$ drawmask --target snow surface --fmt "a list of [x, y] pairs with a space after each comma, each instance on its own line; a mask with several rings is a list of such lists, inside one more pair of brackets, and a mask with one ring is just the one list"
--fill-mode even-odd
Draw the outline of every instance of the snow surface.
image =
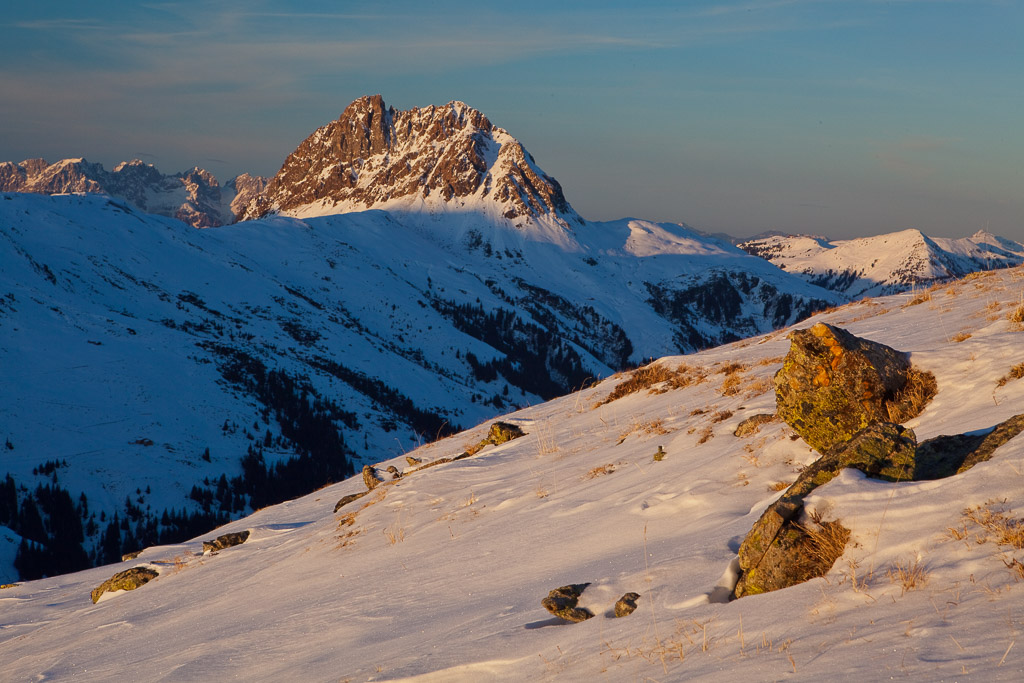
[[[771, 485], [789, 481], [817, 455], [780, 422], [742, 440], [731, 433], [743, 418], [775, 409], [769, 381], [788, 348], [785, 330], [660, 363], [691, 365], [708, 373], [706, 382], [663, 393], [638, 392], [596, 408], [621, 378], [509, 415], [528, 435], [460, 460], [406, 475], [333, 514], [337, 499], [365, 488], [358, 477], [261, 511], [203, 537], [247, 529], [253, 533], [246, 544], [203, 556], [200, 541], [147, 549], [137, 560], [24, 584], [0, 591], [0, 659], [4, 680], [240, 680], [407, 681], [686, 680], [1022, 680], [1024, 668], [1024, 582], [1005, 564], [1024, 552], [984, 541], [961, 511], [991, 501], [1017, 518], [1024, 517], [1024, 436], [1013, 439], [969, 472], [939, 481], [887, 483], [848, 470], [809, 497], [812, 508], [852, 529], [852, 543], [828, 575], [782, 591], [728, 602], [712, 602], [728, 584], [738, 543], [777, 494]], [[937, 288], [923, 304], [901, 295], [847, 305], [801, 324], [825, 321], [911, 353], [912, 362], [936, 375], [940, 392], [922, 415], [908, 423], [920, 438], [988, 429], [1024, 409], [1024, 379], [996, 385], [1023, 358], [1021, 333], [1006, 318], [1023, 296], [1024, 272], [1013, 268]], [[562, 624], [539, 603], [555, 586], [591, 581], [580, 602], [598, 616], [579, 624]], [[89, 591], [114, 573], [138, 564], [156, 565], [162, 574], [144, 587], [92, 604]], [[488, 423], [416, 450], [410, 454], [427, 461], [458, 454], [486, 434]], [[925, 583], [907, 591], [887, 574], [917, 562], [927, 574]], [[613, 603], [626, 591], [641, 593], [638, 611], [623, 619], [608, 618]], [[722, 365], [744, 364], [741, 392], [724, 395]], [[403, 457], [382, 462], [410, 470]], [[659, 445], [668, 453], [663, 462], [652, 461]], [[957, 541], [949, 528], [970, 532]]]
[[[68, 461], [56, 474], [75, 500], [84, 492], [94, 513], [120, 511], [125, 498], [155, 512], [195, 504], [186, 497], [194, 484], [240, 473], [239, 460], [252, 442], [245, 432], [258, 420], [255, 436], [281, 433], [277, 423], [264, 420], [254, 399], [224, 382], [209, 342], [240, 349], [293, 376], [306, 376], [319, 392], [355, 415], [359, 425], [340, 426], [357, 465], [402, 453], [423, 440], [414, 430], [355, 388], [315, 366], [309, 358], [331, 359], [393, 388], [417, 406], [465, 428], [505, 411], [483, 401], [497, 396], [516, 406], [542, 401], [498, 378], [479, 381], [465, 359], [468, 351], [485, 363], [499, 355], [494, 348], [460, 330], [426, 302], [436, 297], [459, 304], [514, 309], [507, 297], [534, 297], [520, 283], [542, 287], [621, 326], [632, 340], [634, 361], [678, 352], [674, 325], [649, 306], [647, 281], [669, 288], [695, 286], [721, 270], [749, 273], [798, 298], [839, 301], [841, 297], [807, 284], [731, 246], [703, 238], [680, 226], [631, 220], [586, 224], [575, 237], [560, 230], [555, 241], [472, 212], [391, 214], [379, 211], [305, 219], [275, 217], [198, 231], [172, 219], [148, 215], [99, 195], [50, 196], [4, 193], [0, 195], [0, 384], [0, 444], [9, 439], [15, 449], [0, 451], [0, 478], [8, 472], [30, 490], [50, 479], [31, 472], [46, 461]], [[743, 310], [737, 337], [772, 327], [757, 310]], [[607, 377], [615, 369], [577, 345], [586, 370], [596, 377]], [[550, 315], [570, 331], [582, 324], [552, 307]], [[292, 324], [315, 333], [316, 339], [299, 341], [288, 331]], [[704, 320], [701, 331], [714, 339], [723, 329]], [[15, 576], [0, 562], [0, 583]], [[267, 451], [267, 459], [292, 455]], [[209, 447], [210, 462], [199, 457]]]

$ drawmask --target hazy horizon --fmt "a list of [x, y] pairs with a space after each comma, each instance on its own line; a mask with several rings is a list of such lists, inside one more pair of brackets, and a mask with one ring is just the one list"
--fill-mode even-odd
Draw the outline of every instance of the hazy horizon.
[[1017, 3], [922, 0], [847, 2], [808, 0], [697, 1], [678, 8], [655, 3], [571, 2], [553, 8], [533, 1], [499, 9], [456, 1], [424, 5], [401, 1], [345, 13], [336, 2], [259, 2], [73, 3], [62, 1], [8, 8], [2, 27], [0, 160], [83, 157], [111, 169], [118, 162], [139, 157], [169, 174], [201, 165], [223, 182], [242, 172], [271, 176], [300, 142], [359, 96], [377, 93], [398, 110], [462, 99], [523, 142], [545, 171], [559, 180], [570, 203], [587, 219], [604, 220], [632, 216], [742, 237], [768, 230], [822, 234], [838, 239], [916, 228], [933, 236], [962, 237], [981, 229], [1024, 242], [1023, 139], [1019, 132], [1023, 74], [1018, 32], [1024, 11]]

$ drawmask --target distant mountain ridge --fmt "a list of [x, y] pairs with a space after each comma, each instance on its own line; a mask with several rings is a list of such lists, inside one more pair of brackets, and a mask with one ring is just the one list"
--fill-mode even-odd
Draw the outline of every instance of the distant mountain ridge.
[[903, 292], [915, 287], [960, 277], [972, 272], [1015, 266], [1024, 263], [1024, 245], [983, 231], [958, 239], [930, 237], [916, 229], [849, 240], [831, 240], [825, 237], [800, 235], [775, 235], [739, 242], [738, 246], [749, 253], [763, 258], [810, 283], [841, 293], [853, 299]]
[[197, 228], [215, 227], [233, 222], [241, 208], [266, 187], [266, 179], [245, 174], [236, 177], [222, 187], [211, 173], [198, 167], [172, 175], [164, 175], [152, 165], [136, 159], [118, 164], [112, 171], [106, 171], [102, 164], [92, 163], [80, 158], [72, 158], [51, 164], [42, 159], [33, 159], [20, 162], [0, 162], [0, 191], [46, 194], [85, 193], [107, 194], [123, 200], [148, 213], [173, 217]]

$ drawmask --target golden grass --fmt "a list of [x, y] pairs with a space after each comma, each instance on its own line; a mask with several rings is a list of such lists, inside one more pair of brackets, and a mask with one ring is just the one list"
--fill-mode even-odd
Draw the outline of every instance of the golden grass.
[[618, 465], [614, 463], [609, 463], [607, 464], [595, 467], [588, 472], [583, 478], [586, 479], [593, 479], [597, 477], [609, 474], [617, 470]]
[[908, 373], [908, 378], [906, 383], [886, 405], [891, 422], [902, 423], [920, 414], [935, 395], [938, 389], [936, 379], [932, 373], [911, 367]]
[[671, 368], [664, 364], [656, 362], [632, 371], [627, 378], [619, 382], [606, 398], [594, 404], [591, 408], [596, 408], [614, 401], [627, 395], [647, 389], [651, 393], [664, 393], [670, 390], [683, 388], [704, 381], [705, 375], [703, 371], [684, 364]]
[[999, 504], [994, 501], [990, 501], [983, 506], [970, 507], [963, 511], [964, 519], [974, 524], [984, 530], [978, 541], [980, 543], [991, 540], [1000, 545], [1007, 545], [1017, 549], [1024, 549], [1024, 520], [1012, 518], [1007, 510], [999, 509]]
[[927, 584], [929, 573], [926, 566], [916, 557], [913, 561], [896, 560], [890, 566], [887, 572], [890, 582], [900, 585], [903, 593], [920, 588]]
[[998, 380], [997, 386], [1002, 387], [1012, 380], [1024, 378], [1024, 363], [1020, 363], [1012, 367], [1008, 373], [1008, 374]]
[[968, 332], [964, 331], [956, 334], [952, 337], [951, 341], [957, 343], [963, 342], [970, 338], [971, 338], [972, 334]]

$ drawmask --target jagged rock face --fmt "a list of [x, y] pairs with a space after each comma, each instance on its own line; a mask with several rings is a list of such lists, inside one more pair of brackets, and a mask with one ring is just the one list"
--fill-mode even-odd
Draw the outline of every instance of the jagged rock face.
[[842, 329], [821, 322], [808, 329], [795, 331], [791, 335], [791, 348], [774, 380], [779, 416], [813, 447], [824, 453], [836, 445], [848, 441], [861, 430], [874, 423], [890, 419], [888, 406], [907, 382], [911, 366], [906, 355], [882, 344], [857, 337]]
[[541, 171], [523, 146], [502, 129], [496, 127], [480, 112], [460, 102], [401, 111], [386, 107], [380, 95], [360, 98], [347, 107], [339, 119], [319, 128], [292, 153], [262, 195], [252, 200], [239, 219], [249, 219], [319, 203], [345, 211], [368, 209], [399, 198], [439, 199], [445, 202], [475, 198], [497, 203], [507, 219], [550, 215], [564, 221], [577, 222], [581, 220], [568, 204], [557, 181]]
[[0, 191], [57, 194], [78, 192], [105, 193], [124, 200], [145, 212], [174, 217], [194, 227], [215, 227], [233, 221], [235, 207], [248, 201], [265, 187], [265, 179], [246, 175], [236, 178], [232, 187], [224, 189], [235, 190], [229, 208], [221, 206], [226, 199], [216, 178], [206, 170], [197, 167], [174, 175], [164, 175], [152, 165], [137, 159], [119, 164], [110, 173], [100, 164], [90, 163], [83, 159], [67, 159], [51, 164], [42, 159], [32, 159], [16, 164], [12, 162], [0, 162]]

